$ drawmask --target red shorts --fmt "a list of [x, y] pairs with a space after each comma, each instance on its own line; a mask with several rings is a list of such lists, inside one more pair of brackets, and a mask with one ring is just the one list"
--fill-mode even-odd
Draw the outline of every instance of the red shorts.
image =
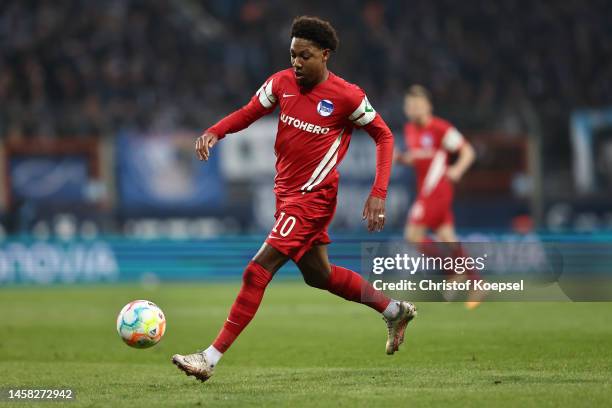
[[327, 230], [335, 212], [336, 204], [336, 198], [335, 193], [330, 199], [328, 192], [315, 192], [305, 194], [300, 197], [283, 200], [277, 197], [275, 218], [276, 222], [265, 242], [290, 258], [297, 263], [305, 253], [314, 246], [327, 244], [331, 243]]
[[443, 225], [454, 225], [454, 219], [452, 209], [452, 197], [429, 196], [427, 197], [418, 197], [416, 201], [413, 204], [409, 212], [407, 222], [413, 224], [426, 226], [434, 231]]

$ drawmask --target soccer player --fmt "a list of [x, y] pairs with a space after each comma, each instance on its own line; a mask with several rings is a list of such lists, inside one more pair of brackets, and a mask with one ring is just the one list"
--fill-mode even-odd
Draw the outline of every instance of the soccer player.
[[393, 354], [403, 342], [406, 325], [417, 314], [414, 305], [408, 302], [393, 300], [376, 290], [357, 273], [329, 262], [326, 246], [331, 242], [326, 231], [335, 211], [339, 175], [336, 169], [346, 153], [354, 127], [362, 128], [374, 139], [376, 146], [376, 176], [363, 210], [363, 219], [367, 219], [368, 231], [381, 231], [385, 220], [385, 201], [393, 156], [393, 136], [386, 124], [369, 102], [363, 90], [330, 72], [327, 67], [328, 60], [339, 44], [336, 32], [330, 23], [315, 17], [301, 16], [292, 22], [290, 48], [291, 68], [275, 73], [266, 80], [247, 105], [229, 115], [207, 130], [197, 139], [195, 148], [200, 160], [208, 160], [213, 146], [226, 135], [237, 132], [279, 107], [280, 111], [275, 147], [277, 172], [274, 189], [276, 197], [276, 221], [263, 245], [245, 269], [241, 288], [224, 324], [211, 346], [201, 352], [187, 355], [174, 355], [172, 360], [182, 371], [204, 382], [209, 378], [220, 359], [255, 315], [268, 284], [276, 272], [289, 260], [296, 263], [307, 284], [352, 301], [367, 305], [382, 314], [388, 329], [386, 353]]
[[[430, 93], [421, 85], [412, 85], [405, 96], [404, 111], [409, 121], [404, 127], [405, 143], [408, 151], [396, 153], [394, 159], [401, 164], [414, 167], [417, 181], [417, 191], [416, 198], [408, 214], [405, 230], [405, 238], [409, 243], [422, 244], [422, 250], [430, 255], [436, 255], [436, 247], [428, 244], [434, 242], [427, 237], [428, 230], [432, 230], [440, 242], [452, 244], [453, 256], [463, 256], [463, 250], [457, 242], [452, 209], [453, 191], [453, 184], [459, 181], [475, 160], [475, 154], [472, 146], [452, 124], [433, 115]], [[458, 154], [457, 159], [453, 165], [448, 164], [449, 154]], [[476, 307], [478, 303], [476, 300], [467, 303], [468, 308]], [[474, 271], [468, 271], [468, 278], [474, 278]]]

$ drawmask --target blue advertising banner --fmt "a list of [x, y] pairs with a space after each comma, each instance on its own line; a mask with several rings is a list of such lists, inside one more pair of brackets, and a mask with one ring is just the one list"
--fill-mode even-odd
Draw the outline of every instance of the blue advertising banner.
[[265, 236], [223, 238], [204, 240], [168, 240], [164, 239], [148, 240], [114, 238], [66, 241], [56, 240], [42, 241], [26, 239], [7, 241], [0, 245], [0, 286], [10, 284], [48, 284], [116, 282], [153, 280], [170, 281], [230, 279], [240, 277], [245, 266], [253, 256], [261, 245]]
[[12, 198], [18, 201], [32, 200], [39, 202], [52, 202], [57, 203], [85, 201], [89, 181], [88, 166], [88, 158], [84, 156], [73, 155], [69, 156], [50, 156], [46, 157], [36, 156], [17, 156], [10, 159], [9, 164], [9, 173], [11, 178]]
[[[76, 283], [205, 281], [239, 279], [246, 265], [262, 244], [266, 235], [250, 235], [194, 240], [190, 239], [180, 240], [157, 239], [151, 240], [108, 237], [90, 240], [54, 240], [8, 239], [0, 244], [0, 286], [28, 284], [67, 284]], [[487, 264], [493, 273], [504, 275], [509, 271], [546, 276], [552, 283], [551, 270], [566, 279], [583, 278], [587, 272], [612, 278], [612, 235], [506, 235], [473, 233], [461, 235], [464, 246], [475, 257], [478, 249], [487, 254]], [[362, 252], [365, 244], [379, 252], [383, 246], [393, 244], [403, 249], [401, 235], [379, 234], [332, 235], [333, 243], [329, 247], [329, 255], [332, 262], [365, 274], [369, 272], [362, 261], [375, 252]], [[277, 278], [299, 278], [299, 272], [291, 261], [277, 274]], [[417, 251], [416, 258], [425, 256]]]
[[117, 138], [117, 177], [121, 208], [126, 211], [135, 211], [152, 210], [174, 212], [222, 206], [225, 201], [224, 183], [218, 167], [218, 156], [213, 155], [207, 163], [201, 162], [195, 156], [193, 146], [197, 135], [193, 133], [174, 133], [157, 135], [123, 134]]

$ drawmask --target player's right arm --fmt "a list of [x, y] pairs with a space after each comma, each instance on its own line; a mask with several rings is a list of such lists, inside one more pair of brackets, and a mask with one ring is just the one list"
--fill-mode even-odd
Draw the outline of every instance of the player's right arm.
[[208, 160], [210, 154], [210, 150], [217, 142], [228, 134], [239, 132], [249, 126], [254, 122], [265, 115], [273, 112], [277, 104], [275, 76], [271, 76], [259, 89], [249, 102], [249, 103], [225, 117], [208, 129], [196, 140], [195, 149], [197, 155], [200, 160]]
[[474, 148], [471, 145], [456, 128], [451, 127], [446, 133], [442, 142], [445, 149], [450, 152], [455, 153], [458, 155], [456, 162], [448, 168], [446, 176], [453, 182], [458, 182], [473, 163], [476, 157]]

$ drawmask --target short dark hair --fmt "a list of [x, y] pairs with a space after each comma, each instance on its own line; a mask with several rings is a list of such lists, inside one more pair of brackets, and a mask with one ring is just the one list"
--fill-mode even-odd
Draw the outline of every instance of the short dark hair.
[[415, 97], [422, 97], [426, 99], [431, 103], [432, 102], [432, 98], [430, 92], [425, 87], [421, 85], [416, 84], [411, 86], [410, 86], [406, 93], [406, 96]]
[[336, 51], [339, 45], [339, 40], [335, 29], [330, 23], [317, 17], [307, 16], [298, 16], [293, 21], [291, 29], [291, 38], [295, 37], [310, 40], [322, 49], [329, 49], [333, 51]]

